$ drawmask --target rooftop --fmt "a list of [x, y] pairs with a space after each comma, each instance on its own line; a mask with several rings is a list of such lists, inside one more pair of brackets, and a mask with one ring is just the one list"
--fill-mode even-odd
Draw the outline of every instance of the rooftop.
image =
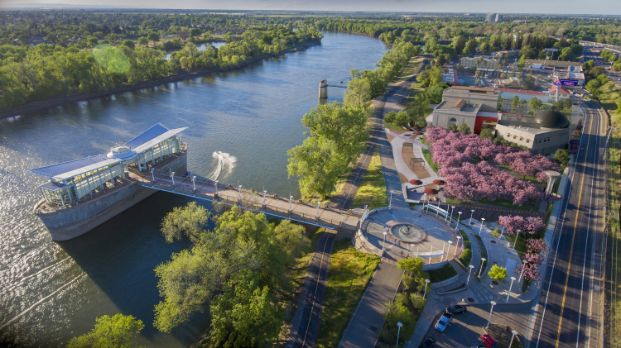
[[[78, 175], [86, 173], [90, 171], [120, 163], [124, 160], [132, 159], [135, 155], [145, 151], [159, 143], [176, 135], [187, 129], [187, 127], [173, 129], [169, 129], [160, 123], [157, 123], [129, 141], [123, 146], [114, 147], [108, 155], [104, 154], [100, 154], [89, 156], [84, 158], [60, 163], [34, 169], [31, 171], [35, 174], [60, 181], [69, 179]], [[119, 149], [124, 151], [118, 152]]]

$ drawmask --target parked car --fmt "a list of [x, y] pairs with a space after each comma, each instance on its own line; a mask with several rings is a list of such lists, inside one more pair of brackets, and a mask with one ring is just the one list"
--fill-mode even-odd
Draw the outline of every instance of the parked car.
[[482, 347], [489, 348], [497, 348], [498, 346], [495, 340], [488, 334], [485, 334], [481, 335], [480, 339], [482, 343]]
[[447, 307], [447, 312], [454, 315], [455, 314], [460, 314], [466, 312], [467, 312], [467, 306], [461, 305], [454, 305], [448, 308]]
[[435, 339], [431, 337], [427, 337], [423, 342], [420, 347], [423, 348], [427, 348], [436, 346], [435, 345]]
[[450, 321], [451, 317], [452, 316], [448, 313], [444, 313], [438, 320], [435, 325], [434, 327], [437, 331], [442, 332], [444, 332]]

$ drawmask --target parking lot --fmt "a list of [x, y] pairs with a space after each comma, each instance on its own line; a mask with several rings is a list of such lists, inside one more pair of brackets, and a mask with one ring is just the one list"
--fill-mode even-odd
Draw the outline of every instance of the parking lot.
[[[446, 329], [443, 333], [436, 331], [434, 328], [435, 323], [441, 314], [439, 313], [429, 331], [426, 337], [432, 337], [436, 341], [434, 347], [454, 348], [461, 347], [477, 347], [480, 343], [479, 338], [481, 334], [485, 333], [484, 329], [488, 319], [490, 305], [478, 306], [469, 306], [467, 312], [454, 315]], [[514, 323], [518, 321], [521, 325], [515, 328], [523, 339], [523, 334], [527, 332], [529, 321], [529, 310], [528, 306], [522, 305], [505, 305], [499, 304], [494, 309], [494, 313], [492, 319], [492, 323], [504, 325], [511, 314]], [[522, 320], [516, 321], [515, 319], [517, 315]]]

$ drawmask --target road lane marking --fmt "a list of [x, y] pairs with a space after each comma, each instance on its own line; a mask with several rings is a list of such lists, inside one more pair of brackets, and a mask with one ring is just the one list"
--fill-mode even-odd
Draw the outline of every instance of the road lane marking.
[[[558, 348], [560, 343], [560, 337], [563, 321], [563, 317], [567, 293], [569, 278], [571, 272], [572, 264], [571, 262], [573, 255], [578, 219], [580, 215], [580, 209], [582, 201], [582, 195], [584, 191], [583, 187], [585, 175], [583, 172], [580, 179], [581, 182], [579, 186], [580, 190], [578, 193], [578, 202], [576, 208], [576, 213], [573, 225], [572, 236], [570, 247], [570, 253], [568, 259], [568, 266], [567, 268], [564, 286], [563, 295], [561, 302], [560, 316], [557, 331], [555, 347]], [[589, 149], [591, 141], [591, 134], [589, 134], [585, 151], [585, 162], [588, 162]], [[592, 130], [593, 118], [591, 117], [589, 121], [589, 130]]]

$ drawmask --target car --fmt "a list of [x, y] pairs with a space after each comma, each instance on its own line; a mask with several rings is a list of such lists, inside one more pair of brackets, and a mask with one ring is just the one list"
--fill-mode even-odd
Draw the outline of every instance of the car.
[[455, 314], [460, 314], [466, 312], [467, 312], [467, 306], [461, 305], [454, 305], [448, 308], [447, 307], [447, 312], [454, 315]]
[[420, 348], [423, 348], [434, 347], [435, 345], [436, 340], [432, 337], [427, 337], [420, 346]]
[[480, 336], [480, 340], [485, 348], [494, 348], [498, 347], [495, 340], [488, 334], [484, 334]]
[[452, 316], [448, 313], [444, 313], [438, 320], [435, 325], [434, 327], [437, 331], [442, 332], [444, 332], [450, 321], [451, 317]]

